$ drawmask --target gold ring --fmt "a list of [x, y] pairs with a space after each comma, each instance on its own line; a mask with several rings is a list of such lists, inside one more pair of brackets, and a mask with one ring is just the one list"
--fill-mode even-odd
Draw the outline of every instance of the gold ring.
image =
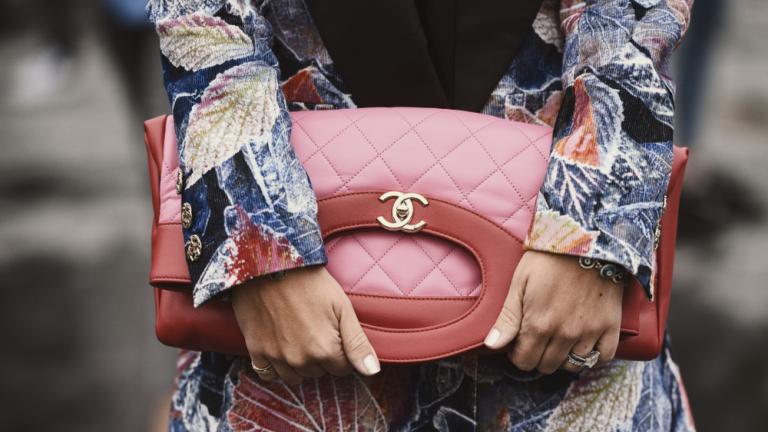
[[251, 361], [251, 366], [254, 371], [259, 375], [268, 373], [272, 371], [273, 370], [273, 366], [270, 362], [267, 366], [263, 367], [259, 367], [257, 366], [252, 362]]

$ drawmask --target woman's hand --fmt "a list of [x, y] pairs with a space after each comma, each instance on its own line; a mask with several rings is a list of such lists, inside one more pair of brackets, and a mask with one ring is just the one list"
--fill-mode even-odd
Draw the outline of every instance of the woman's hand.
[[509, 345], [508, 357], [519, 369], [529, 371], [535, 369], [544, 374], [550, 374], [560, 368], [575, 372], [580, 369], [567, 362], [567, 356], [570, 351], [583, 356], [596, 348], [600, 353], [599, 365], [614, 358], [618, 343], [621, 322], [623, 287], [601, 278], [597, 271], [581, 269], [576, 257], [532, 251], [526, 251], [516, 269], [507, 298], [501, 313], [485, 342], [490, 348], [499, 349]]
[[282, 279], [262, 278], [235, 288], [233, 292], [233, 307], [254, 366], [262, 368], [272, 365], [270, 372], [258, 374], [262, 379], [272, 380], [277, 374], [288, 384], [299, 384], [304, 377], [319, 377], [327, 372], [340, 377], [351, 372], [350, 365], [364, 375], [373, 375], [381, 369], [376, 355], [357, 319], [350, 301], [341, 287], [322, 265], [289, 270]]

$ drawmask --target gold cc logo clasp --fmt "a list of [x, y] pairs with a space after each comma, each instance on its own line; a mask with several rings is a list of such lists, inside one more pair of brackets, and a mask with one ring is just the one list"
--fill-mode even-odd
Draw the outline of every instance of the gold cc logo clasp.
[[406, 193], [394, 191], [390, 191], [383, 194], [379, 198], [380, 202], [384, 202], [392, 198], [396, 198], [393, 204], [391, 214], [393, 222], [386, 220], [383, 216], [379, 216], [377, 220], [382, 227], [391, 231], [404, 231], [409, 233], [413, 233], [422, 229], [427, 223], [422, 220], [414, 224], [410, 224], [414, 211], [412, 200], [416, 200], [424, 206], [428, 205], [427, 199], [421, 195], [416, 193]]

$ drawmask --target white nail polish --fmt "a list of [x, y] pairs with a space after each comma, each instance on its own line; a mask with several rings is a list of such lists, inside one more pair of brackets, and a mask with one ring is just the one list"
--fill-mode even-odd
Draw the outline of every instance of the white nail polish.
[[369, 373], [371, 375], [378, 373], [380, 370], [380, 366], [378, 361], [373, 354], [368, 354], [363, 360], [364, 365], [366, 369]]
[[499, 330], [495, 328], [492, 328], [492, 329], [489, 333], [485, 339], [484, 344], [489, 347], [493, 347], [498, 340], [499, 340], [500, 336], [501, 335]]

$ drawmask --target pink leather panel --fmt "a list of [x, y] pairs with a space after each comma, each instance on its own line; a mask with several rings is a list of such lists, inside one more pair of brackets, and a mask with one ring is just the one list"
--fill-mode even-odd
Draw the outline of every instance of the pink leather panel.
[[[524, 124], [477, 113], [442, 109], [406, 108], [366, 108], [353, 110], [305, 111], [291, 113], [293, 122], [291, 140], [297, 154], [307, 171], [319, 199], [345, 192], [398, 190], [419, 193], [425, 196], [450, 201], [488, 217], [522, 241], [532, 219], [535, 199], [544, 177], [551, 143], [551, 128]], [[385, 128], [375, 126], [372, 122], [387, 124]], [[526, 172], [525, 176], [515, 175], [522, 171]]]
[[[163, 158], [160, 175], [160, 200], [159, 223], [180, 223], [180, 214], [181, 206], [180, 197], [176, 191], [176, 185], [179, 167], [178, 152], [175, 133], [166, 133], [163, 146]], [[171, 132], [175, 131], [172, 116], [167, 116], [165, 125], [166, 131]]]
[[[462, 297], [479, 295], [481, 281], [480, 273], [475, 260], [467, 250], [443, 239], [428, 235], [396, 233], [376, 229], [358, 232], [353, 235], [339, 235], [326, 242], [326, 250], [328, 257], [328, 270], [348, 293], [399, 296], [431, 296]], [[406, 262], [408, 271], [402, 271]]]
[[[552, 131], [545, 127], [514, 122], [476, 113], [441, 109], [407, 108], [366, 108], [351, 110], [308, 111], [292, 112], [292, 145], [309, 175], [318, 199], [349, 192], [389, 191], [415, 192], [427, 197], [446, 200], [488, 217], [523, 242], [532, 217], [537, 193], [545, 173]], [[366, 294], [416, 296], [478, 296], [481, 281], [477, 264], [468, 252], [456, 244], [426, 236], [372, 230], [330, 240], [327, 248], [330, 273], [339, 278], [344, 291]], [[178, 158], [172, 116], [167, 116], [161, 175], [161, 203], [159, 223], [178, 223], [180, 218], [180, 196], [175, 192]], [[353, 267], [356, 272], [341, 271], [341, 266]], [[408, 265], [409, 272], [398, 271]], [[388, 125], [378, 128], [373, 122]], [[525, 170], [525, 177], [515, 174]]]
[[[386, 191], [390, 190], [415, 192], [427, 197], [450, 201], [488, 217], [520, 240], [524, 239], [532, 217], [536, 197], [546, 168], [551, 136], [550, 128], [512, 122], [481, 114], [451, 110], [411, 108], [368, 108], [355, 110], [336, 110], [325, 112], [294, 112], [291, 140], [298, 156], [308, 172], [318, 199], [349, 192]], [[475, 296], [479, 294], [480, 276], [476, 263], [467, 252], [457, 245], [427, 237], [378, 231], [369, 231], [330, 241], [328, 247], [329, 271], [338, 278], [347, 292], [387, 295], [418, 296]], [[542, 175], [515, 175], [521, 171]], [[374, 121], [388, 127], [375, 127]], [[398, 271], [407, 266], [408, 272]]]

